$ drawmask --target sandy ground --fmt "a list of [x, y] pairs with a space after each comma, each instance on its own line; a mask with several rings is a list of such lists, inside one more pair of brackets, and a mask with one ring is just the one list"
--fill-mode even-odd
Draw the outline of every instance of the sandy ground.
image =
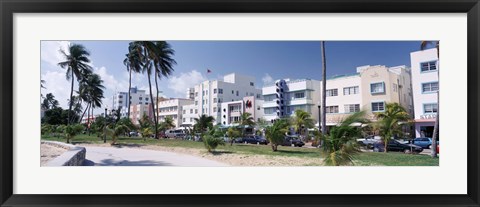
[[[320, 165], [322, 160], [320, 158], [316, 159], [312, 158], [303, 158], [280, 156], [259, 155], [247, 154], [234, 154], [218, 150], [214, 153], [209, 153], [204, 149], [185, 148], [175, 147], [168, 147], [152, 145], [147, 145], [143, 146], [137, 146], [131, 147], [123, 146], [123, 148], [136, 148], [172, 152], [182, 154], [191, 155], [203, 158], [220, 162], [225, 163], [232, 166], [305, 166]], [[81, 144], [86, 147], [90, 146], [111, 147], [111, 144]]]
[[48, 144], [41, 144], [41, 166], [43, 166], [47, 164], [50, 160], [52, 160], [67, 151], [68, 151], [67, 149], [50, 145]]

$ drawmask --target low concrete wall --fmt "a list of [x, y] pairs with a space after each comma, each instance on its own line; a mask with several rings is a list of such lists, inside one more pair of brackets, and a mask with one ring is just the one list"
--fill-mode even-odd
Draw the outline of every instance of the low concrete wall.
[[68, 151], [48, 162], [46, 166], [82, 166], [85, 160], [86, 154], [86, 149], [83, 147], [75, 146], [73, 145], [60, 142], [50, 141], [42, 141], [41, 143], [63, 148], [68, 149]]

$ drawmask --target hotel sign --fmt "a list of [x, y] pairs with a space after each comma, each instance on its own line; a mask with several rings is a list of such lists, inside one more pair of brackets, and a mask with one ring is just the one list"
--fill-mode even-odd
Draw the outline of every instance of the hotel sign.
[[420, 119], [435, 119], [436, 118], [436, 114], [428, 114], [424, 115], [420, 115]]

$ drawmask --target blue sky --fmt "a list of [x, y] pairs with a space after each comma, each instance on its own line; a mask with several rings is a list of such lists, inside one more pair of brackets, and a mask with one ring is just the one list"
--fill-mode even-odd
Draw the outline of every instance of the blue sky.
[[[257, 86], [261, 87], [264, 83], [268, 83], [281, 78], [288, 78], [293, 79], [302, 78], [321, 79], [321, 69], [322, 65], [320, 43], [319, 41], [168, 41], [176, 52], [174, 58], [178, 64], [174, 66], [175, 72], [167, 79], [163, 79], [158, 83], [165, 97], [185, 97], [185, 89], [208, 79], [212, 80], [221, 78], [225, 74], [235, 72], [256, 77]], [[46, 89], [42, 89], [42, 94], [51, 93], [58, 99], [62, 107], [66, 108], [70, 90], [70, 86], [65, 79], [65, 70], [56, 65], [62, 58], [58, 51], [71, 43], [83, 44], [90, 52], [94, 72], [98, 73], [102, 78], [106, 87], [104, 105], [112, 106], [112, 97], [115, 91], [127, 91], [128, 85], [128, 74], [123, 64], [129, 41], [41, 41], [41, 78], [46, 81]], [[356, 73], [356, 66], [369, 65], [381, 65], [392, 66], [405, 65], [410, 66], [410, 52], [420, 50], [420, 41], [326, 41], [327, 76]], [[137, 86], [142, 89], [148, 89], [148, 81], [145, 74], [137, 74], [132, 77], [132, 86]], [[206, 74], [207, 69], [211, 69], [212, 73]], [[98, 109], [99, 114], [102, 109]]]

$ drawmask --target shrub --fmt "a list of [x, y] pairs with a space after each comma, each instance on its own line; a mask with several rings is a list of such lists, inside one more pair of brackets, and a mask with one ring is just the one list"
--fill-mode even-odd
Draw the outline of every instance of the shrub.
[[225, 143], [223, 139], [215, 137], [211, 135], [207, 135], [203, 136], [203, 141], [206, 149], [210, 152], [214, 151], [219, 145], [225, 145]]
[[67, 139], [67, 143], [70, 143], [70, 139], [74, 139], [73, 138], [84, 130], [84, 127], [80, 124], [75, 124], [73, 125], [68, 125], [65, 129], [65, 134]]

